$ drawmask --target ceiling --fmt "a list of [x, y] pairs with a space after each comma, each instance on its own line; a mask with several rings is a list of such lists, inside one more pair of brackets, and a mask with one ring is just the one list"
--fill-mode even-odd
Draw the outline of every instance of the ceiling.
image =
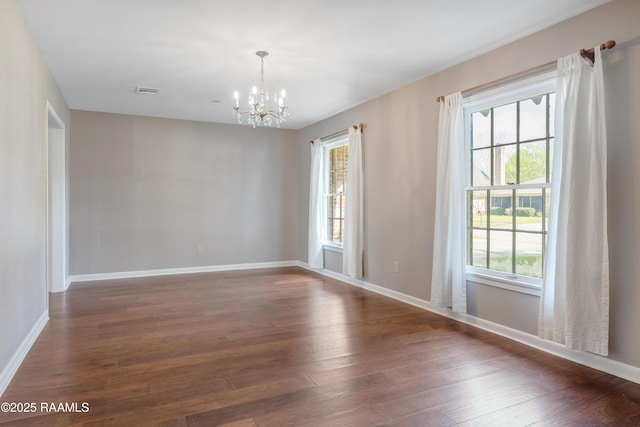
[[[253, 0], [17, 0], [26, 22], [70, 108], [75, 109], [236, 124], [232, 111], [234, 90], [238, 90], [244, 101], [251, 86], [259, 82], [259, 60], [254, 51], [267, 50], [270, 54], [265, 60], [265, 81], [271, 89], [285, 88], [291, 115], [283, 127], [298, 129], [581, 13], [610, 0], [403, 0], [383, 1], [361, 0], [273, 0], [269, 2]], [[159, 88], [158, 95], [135, 94], [136, 86]]]

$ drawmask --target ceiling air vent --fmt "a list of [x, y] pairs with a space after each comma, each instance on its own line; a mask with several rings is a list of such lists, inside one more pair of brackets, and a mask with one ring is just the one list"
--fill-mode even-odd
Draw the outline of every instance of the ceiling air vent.
[[135, 89], [135, 92], [139, 94], [158, 94], [159, 90], [158, 88], [154, 88], [137, 86]]

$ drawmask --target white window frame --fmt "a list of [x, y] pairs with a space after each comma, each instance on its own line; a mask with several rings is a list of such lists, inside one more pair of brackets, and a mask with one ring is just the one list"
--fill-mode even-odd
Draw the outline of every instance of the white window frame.
[[[343, 136], [337, 137], [324, 143], [322, 147], [324, 151], [323, 156], [324, 161], [323, 168], [323, 172], [324, 188], [327, 190], [323, 196], [322, 212], [323, 222], [323, 226], [326, 231], [327, 227], [328, 209], [327, 203], [328, 197], [331, 194], [328, 192], [329, 186], [329, 150], [342, 146], [347, 146], [349, 141], [348, 135]], [[336, 252], [342, 252], [343, 248], [343, 243], [334, 241], [328, 239], [328, 233], [326, 233], [326, 238], [322, 245], [324, 249]]]
[[[465, 134], [465, 184], [465, 201], [467, 191], [480, 188], [471, 186], [470, 166], [471, 136], [471, 115], [475, 112], [511, 103], [545, 93], [556, 91], [556, 83], [557, 71], [554, 70], [508, 84], [467, 97], [463, 102], [463, 110]], [[538, 296], [540, 293], [543, 279], [492, 270], [467, 265], [465, 256], [466, 278], [469, 281]], [[465, 239], [465, 255], [467, 252], [467, 239]]]

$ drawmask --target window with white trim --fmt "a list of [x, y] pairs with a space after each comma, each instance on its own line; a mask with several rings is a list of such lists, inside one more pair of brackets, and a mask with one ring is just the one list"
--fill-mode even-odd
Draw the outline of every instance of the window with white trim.
[[500, 88], [464, 100], [464, 110], [468, 176], [466, 189], [467, 211], [467, 238], [466, 242], [467, 272], [503, 282], [539, 287], [542, 280], [548, 223], [555, 107], [555, 72]]
[[324, 243], [335, 246], [342, 246], [344, 225], [346, 180], [348, 151], [348, 139], [344, 138], [324, 145], [325, 173], [324, 172], [325, 181], [325, 201], [326, 235], [327, 241]]

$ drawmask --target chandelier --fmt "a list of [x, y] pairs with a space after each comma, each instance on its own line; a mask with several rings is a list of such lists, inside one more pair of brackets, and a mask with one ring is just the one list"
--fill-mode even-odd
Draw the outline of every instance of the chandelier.
[[257, 51], [256, 54], [260, 59], [261, 66], [260, 71], [260, 84], [259, 89], [254, 85], [248, 98], [248, 111], [241, 111], [239, 104], [239, 95], [238, 91], [234, 91], [235, 104], [233, 115], [238, 119], [238, 123], [242, 123], [243, 116], [247, 115], [247, 123], [254, 127], [259, 126], [270, 126], [274, 123], [279, 127], [281, 123], [285, 122], [289, 114], [284, 103], [286, 93], [284, 89], [280, 92], [280, 96], [274, 95], [270, 103], [269, 92], [264, 83], [264, 57], [268, 56], [268, 52], [264, 51]]

